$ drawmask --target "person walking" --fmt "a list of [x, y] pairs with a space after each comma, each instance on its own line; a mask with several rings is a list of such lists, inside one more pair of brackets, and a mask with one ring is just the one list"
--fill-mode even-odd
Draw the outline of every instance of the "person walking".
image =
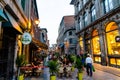
[[92, 59], [90, 54], [88, 54], [85, 60], [86, 66], [86, 71], [88, 76], [92, 77], [93, 73], [92, 71], [93, 59]]

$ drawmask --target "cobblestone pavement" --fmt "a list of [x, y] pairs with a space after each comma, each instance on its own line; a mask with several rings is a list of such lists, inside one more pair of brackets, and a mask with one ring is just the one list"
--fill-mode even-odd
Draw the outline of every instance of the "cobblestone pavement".
[[[97, 70], [93, 73], [93, 77], [90, 77], [86, 75], [86, 72], [84, 72], [84, 75], [83, 80], [120, 80], [120, 77], [113, 74], [112, 74], [98, 70]], [[38, 77], [29, 77], [24, 80], [47, 80], [42, 78], [44, 77], [42, 76]], [[64, 78], [66, 77], [61, 78], [57, 78], [57, 80], [78, 80], [74, 74], [74, 78]]]

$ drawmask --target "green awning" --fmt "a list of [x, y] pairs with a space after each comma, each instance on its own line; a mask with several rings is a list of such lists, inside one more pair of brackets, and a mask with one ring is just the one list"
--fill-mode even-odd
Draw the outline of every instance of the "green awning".
[[12, 27], [20, 33], [23, 34], [22, 30], [18, 23], [16, 21], [10, 14], [6, 12], [5, 14], [8, 20], [9, 21], [3, 22], [3, 27]]
[[4, 14], [2, 9], [0, 9], [0, 21], [8, 21], [8, 20]]

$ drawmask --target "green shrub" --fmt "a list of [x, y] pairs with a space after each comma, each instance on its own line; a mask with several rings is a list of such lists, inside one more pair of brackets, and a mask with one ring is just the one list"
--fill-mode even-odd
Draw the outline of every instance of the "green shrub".
[[51, 60], [48, 62], [48, 66], [50, 70], [51, 75], [55, 75], [58, 71], [59, 69], [59, 63], [55, 60]]

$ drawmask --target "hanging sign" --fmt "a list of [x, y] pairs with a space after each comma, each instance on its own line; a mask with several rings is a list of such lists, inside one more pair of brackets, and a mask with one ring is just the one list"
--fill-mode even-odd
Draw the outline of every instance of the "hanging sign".
[[33, 40], [32, 39], [31, 35], [27, 32], [25, 32], [24, 34], [23, 32], [22, 39], [22, 43], [26, 45], [29, 44], [31, 44], [29, 43]]

